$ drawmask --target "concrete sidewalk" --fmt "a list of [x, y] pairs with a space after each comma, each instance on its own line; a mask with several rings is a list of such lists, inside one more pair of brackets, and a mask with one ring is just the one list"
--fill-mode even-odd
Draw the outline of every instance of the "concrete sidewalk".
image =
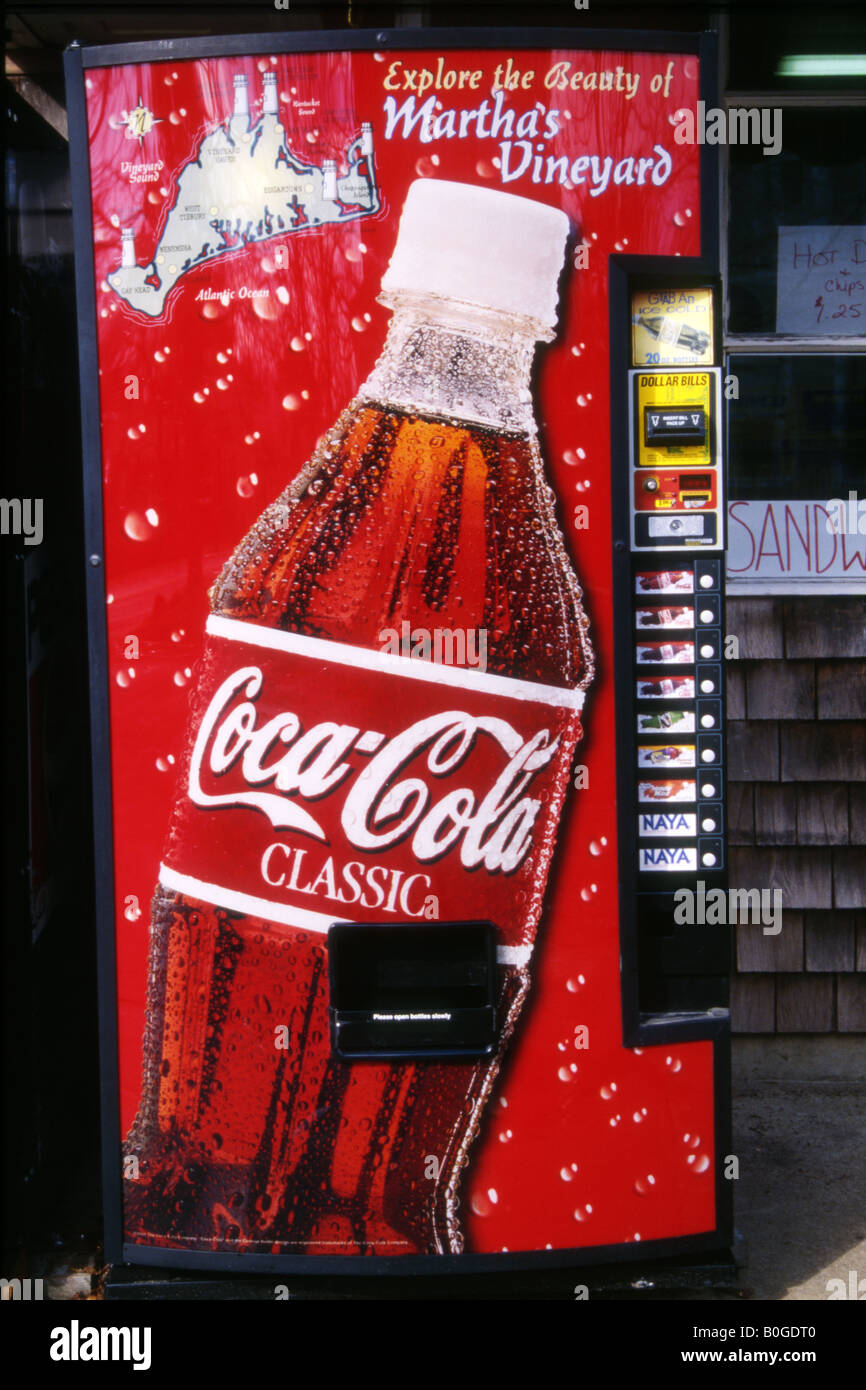
[[740, 1297], [762, 1300], [828, 1300], [828, 1281], [839, 1278], [848, 1292], [852, 1270], [866, 1297], [866, 1038], [736, 1039], [733, 1050], [733, 1112], [734, 1150], [741, 1162], [735, 1194], [735, 1224], [743, 1242], [736, 1254], [746, 1262], [740, 1277]]

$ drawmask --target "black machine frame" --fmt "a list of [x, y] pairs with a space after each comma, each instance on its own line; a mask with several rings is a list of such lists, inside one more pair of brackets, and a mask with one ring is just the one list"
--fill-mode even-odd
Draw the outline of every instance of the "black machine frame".
[[[84, 479], [86, 566], [97, 920], [103, 1191], [107, 1261], [168, 1269], [257, 1274], [443, 1274], [552, 1269], [635, 1261], [634, 1244], [491, 1254], [332, 1257], [189, 1251], [124, 1243], [122, 1229], [119, 1096], [108, 664], [104, 568], [101, 448], [96, 327], [97, 323], [85, 93], [86, 71], [116, 65], [250, 54], [447, 49], [462, 48], [661, 51], [700, 57], [701, 98], [711, 107], [717, 96], [716, 34], [606, 29], [440, 28], [215, 36], [84, 48], [74, 43], [65, 54], [72, 178]], [[622, 485], [628, 454], [628, 296], [633, 277], [656, 275], [679, 282], [719, 284], [719, 217], [718, 150], [701, 146], [700, 258], [610, 257], [611, 434], [614, 596], [616, 618], [614, 672], [618, 733], [618, 829], [622, 853], [633, 854], [635, 838], [630, 806], [634, 774], [633, 715], [631, 669], [629, 516], [627, 488]], [[660, 1015], [640, 1014], [637, 984], [637, 923], [634, 893], [620, 892], [620, 933], [624, 1047], [708, 1039], [714, 1050], [716, 1228], [699, 1234], [642, 1242], [641, 1261], [729, 1249], [732, 1239], [732, 1185], [723, 1175], [723, 1157], [730, 1152], [730, 1024], [726, 1009]]]

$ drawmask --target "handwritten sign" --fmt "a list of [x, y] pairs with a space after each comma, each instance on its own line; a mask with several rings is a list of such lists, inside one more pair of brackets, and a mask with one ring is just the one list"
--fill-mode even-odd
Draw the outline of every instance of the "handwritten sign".
[[769, 592], [785, 592], [795, 585], [822, 586], [833, 591], [866, 593], [866, 513], [841, 499], [817, 501], [732, 501], [728, 508], [728, 537], [727, 574], [730, 588], [746, 585]]
[[776, 332], [817, 335], [866, 334], [866, 226], [832, 227], [778, 227], [777, 296]]

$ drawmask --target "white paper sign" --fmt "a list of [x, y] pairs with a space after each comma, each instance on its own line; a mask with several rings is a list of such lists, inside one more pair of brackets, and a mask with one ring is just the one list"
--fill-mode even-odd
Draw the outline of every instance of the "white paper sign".
[[746, 583], [784, 593], [793, 584], [823, 585], [838, 592], [847, 591], [866, 592], [866, 506], [861, 510], [847, 499], [824, 499], [820, 501], [732, 501], [728, 508], [728, 536], [727, 573], [729, 586]]
[[866, 331], [866, 226], [831, 227], [827, 226], [778, 227], [777, 294], [776, 332], [817, 335], [863, 335]]

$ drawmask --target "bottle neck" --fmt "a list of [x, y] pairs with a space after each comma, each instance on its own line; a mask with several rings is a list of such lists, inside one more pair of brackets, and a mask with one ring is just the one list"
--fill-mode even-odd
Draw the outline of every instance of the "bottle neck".
[[539, 322], [428, 295], [400, 291], [379, 297], [395, 311], [384, 348], [372, 372], [357, 394], [360, 400], [395, 406], [415, 413], [461, 422], [476, 423], [502, 431], [532, 435], [536, 432], [530, 388], [530, 376], [537, 339], [553, 337]]

